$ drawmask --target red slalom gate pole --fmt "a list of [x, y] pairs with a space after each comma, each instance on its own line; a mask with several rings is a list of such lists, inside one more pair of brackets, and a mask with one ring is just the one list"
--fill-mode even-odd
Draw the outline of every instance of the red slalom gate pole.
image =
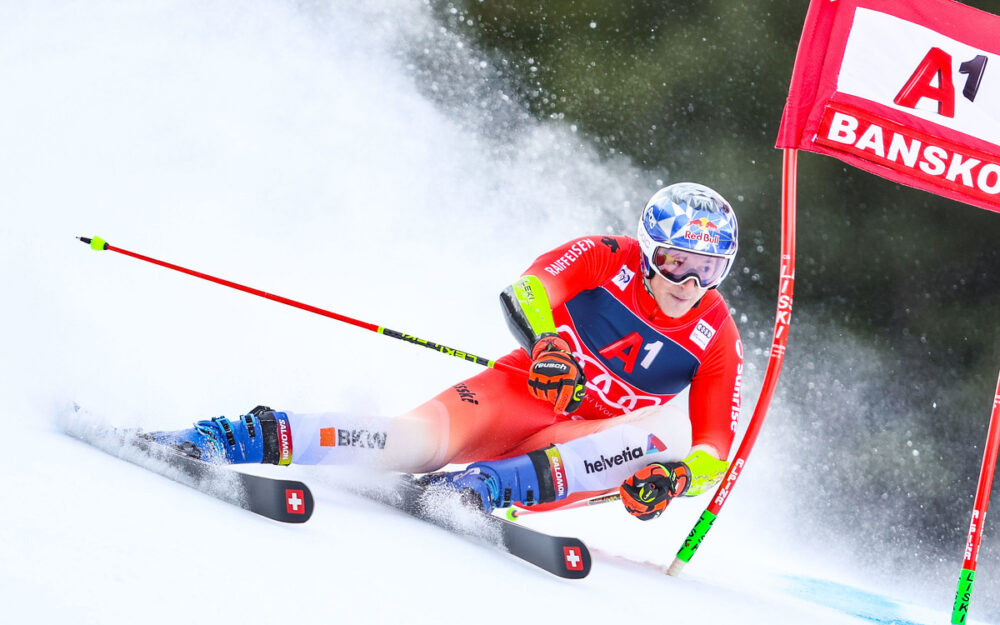
[[792, 308], [795, 263], [796, 205], [797, 149], [785, 149], [783, 161], [782, 212], [782, 241], [778, 297], [775, 330], [767, 368], [762, 388], [750, 423], [735, 457], [712, 501], [692, 529], [667, 571], [667, 575], [678, 576], [686, 563], [690, 561], [717, 517], [742, 472], [762, 426], [779, 377], [785, 354]]
[[81, 241], [87, 244], [95, 251], [111, 251], [241, 291], [352, 325], [380, 334], [432, 349], [446, 355], [455, 357], [487, 367], [523, 375], [527, 372], [510, 365], [481, 357], [468, 352], [452, 348], [408, 334], [400, 332], [334, 312], [220, 278], [113, 246], [99, 237], [76, 237]]
[[1000, 445], [1000, 379], [998, 379], [977, 490], [966, 547], [963, 567], [956, 592], [951, 622], [955, 625], [965, 624], [968, 613], [975, 576], [978, 555], [986, 513], [988, 509], [990, 496]]

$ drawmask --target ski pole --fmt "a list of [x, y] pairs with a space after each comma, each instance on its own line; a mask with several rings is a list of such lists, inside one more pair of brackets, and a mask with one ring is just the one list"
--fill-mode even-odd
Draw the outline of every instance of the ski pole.
[[408, 334], [327, 310], [210, 275], [113, 246], [99, 237], [75, 237], [97, 251], [111, 251], [225, 286], [280, 303], [330, 318], [393, 338], [429, 348], [445, 355], [456, 357], [479, 365], [512, 373], [524, 375], [525, 371], [510, 365], [481, 357], [468, 352], [449, 347]]
[[963, 566], [956, 592], [951, 622], [955, 625], [966, 623], [976, 571], [978, 555], [985, 518], [988, 509], [991, 489], [1000, 445], [1000, 379], [998, 379], [977, 490], [965, 552]]
[[732, 489], [742, 472], [761, 428], [773, 395], [784, 359], [792, 310], [795, 260], [797, 149], [785, 149], [783, 158], [782, 221], [782, 241], [778, 299], [774, 335], [762, 389], [749, 425], [734, 459], [709, 505], [691, 530], [666, 573], [672, 576], [677, 576], [694, 555], [713, 524]]
[[513, 506], [507, 509], [505, 516], [508, 520], [515, 521], [521, 517], [527, 515], [542, 514], [550, 512], [557, 512], [572, 509], [592, 506], [621, 500], [620, 494], [616, 493], [601, 495], [555, 508], [551, 508], [542, 510], [537, 510], [530, 508], [518, 508]]

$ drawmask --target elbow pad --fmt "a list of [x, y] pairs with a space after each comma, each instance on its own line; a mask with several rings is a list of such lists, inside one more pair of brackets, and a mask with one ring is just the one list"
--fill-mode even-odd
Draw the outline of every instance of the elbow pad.
[[540, 336], [544, 334], [557, 334], [547, 293], [541, 282], [537, 277], [529, 275], [523, 277], [504, 289], [500, 295], [501, 304], [508, 327], [520, 345], [529, 353]]
[[704, 450], [699, 450], [690, 454], [683, 462], [689, 467], [691, 475], [691, 484], [687, 491], [686, 496], [695, 496], [703, 493], [714, 487], [722, 480], [729, 465], [728, 461], [716, 459]]

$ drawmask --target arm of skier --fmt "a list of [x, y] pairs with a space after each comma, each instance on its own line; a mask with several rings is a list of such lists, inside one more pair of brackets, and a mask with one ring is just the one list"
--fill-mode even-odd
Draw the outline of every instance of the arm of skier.
[[727, 461], [738, 426], [742, 401], [741, 393], [743, 365], [741, 341], [735, 323], [731, 318], [727, 318], [692, 381], [689, 398], [689, 409], [692, 426], [692, 451], [685, 461], [691, 469], [692, 483], [686, 495], [695, 496], [714, 488], [721, 480], [729, 466]]
[[532, 362], [528, 372], [528, 388], [533, 397], [553, 403], [555, 413], [562, 414], [572, 412], [581, 404], [584, 397], [586, 380], [581, 366], [572, 355], [570, 344], [558, 334], [545, 288], [536, 276], [528, 275], [523, 277], [503, 291], [501, 298], [508, 326], [521, 344], [531, 356]]
[[600, 246], [590, 237], [570, 242], [540, 256], [518, 280], [503, 290], [500, 297], [508, 327], [521, 345], [532, 356], [532, 364], [529, 374], [528, 387], [533, 396], [553, 403], [557, 413], [568, 413], [578, 408], [584, 397], [586, 380], [581, 366], [572, 356], [570, 344], [558, 335], [553, 317], [552, 310], [583, 290], [601, 284], [608, 276], [612, 263], [622, 246], [615, 238], [605, 237]]

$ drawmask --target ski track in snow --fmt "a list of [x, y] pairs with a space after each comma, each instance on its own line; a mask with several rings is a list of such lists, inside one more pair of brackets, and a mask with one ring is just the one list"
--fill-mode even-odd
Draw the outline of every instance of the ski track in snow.
[[[10, 623], [307, 623], [594, 622], [648, 619], [732, 623], [946, 623], [959, 562], [943, 581], [916, 573], [879, 571], [877, 560], [856, 568], [838, 556], [838, 545], [818, 545], [795, 532], [795, 502], [767, 482], [775, 467], [758, 455], [700, 550], [678, 579], [661, 574], [708, 500], [677, 501], [664, 518], [642, 525], [613, 505], [524, 518], [526, 526], [585, 539], [594, 553], [593, 573], [583, 581], [560, 580], [497, 551], [347, 493], [340, 485], [350, 474], [315, 467], [249, 467], [306, 481], [316, 495], [316, 513], [304, 526], [287, 526], [257, 517], [108, 455], [66, 435], [65, 413], [76, 400], [109, 425], [171, 430], [215, 414], [235, 415], [259, 403], [300, 411], [339, 410], [396, 414], [476, 371], [475, 366], [109, 253], [94, 253], [71, 237], [99, 235], [116, 245], [493, 358], [513, 348], [496, 305], [496, 293], [538, 253], [574, 236], [620, 228], [616, 215], [633, 215], [657, 183], [655, 176], [585, 146], [567, 126], [530, 121], [473, 50], [435, 26], [418, 3], [386, 2], [363, 8], [296, 2], [95, 2], [3, 3], [0, 12], [0, 204], [3, 208], [0, 281], [9, 297], [0, 311], [0, 395], [4, 400], [3, 516], [0, 520], [0, 615]], [[985, 583], [974, 594], [972, 616], [997, 607]], [[919, 581], [922, 606], [892, 599]], [[441, 81], [413, 78], [424, 70]]]

